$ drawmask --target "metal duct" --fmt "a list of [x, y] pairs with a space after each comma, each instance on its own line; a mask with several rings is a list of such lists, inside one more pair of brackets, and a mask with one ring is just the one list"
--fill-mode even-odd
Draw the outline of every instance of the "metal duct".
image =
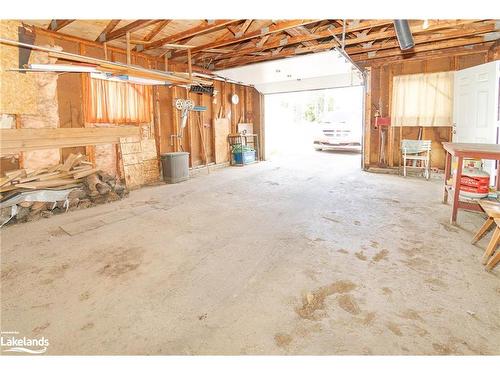
[[398, 41], [400, 46], [400, 50], [405, 50], [413, 48], [415, 46], [411, 30], [409, 25], [408, 20], [394, 20], [394, 24]]

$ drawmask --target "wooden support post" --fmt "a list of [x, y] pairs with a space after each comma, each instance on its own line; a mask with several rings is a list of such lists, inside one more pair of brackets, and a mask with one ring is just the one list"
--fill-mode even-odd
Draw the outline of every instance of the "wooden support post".
[[452, 225], [456, 225], [457, 214], [458, 212], [458, 208], [460, 189], [460, 181], [462, 176], [463, 162], [463, 157], [458, 155], [457, 160], [457, 168], [456, 172], [454, 176], [453, 185], [453, 203], [452, 210], [451, 223]]
[[126, 35], [126, 42], [127, 60], [127, 65], [130, 65], [131, 63], [131, 53], [130, 36], [130, 32], [127, 32]]
[[105, 42], [103, 43], [104, 49], [104, 59], [107, 60], [108, 60], [108, 53], [107, 42]]
[[364, 129], [364, 143], [363, 152], [364, 168], [370, 165], [370, 154], [371, 132], [371, 110], [372, 106], [371, 99], [371, 67], [365, 69], [365, 87], [364, 110], [364, 122], [365, 120]]
[[174, 103], [177, 98], [177, 88], [175, 85], [172, 90], [172, 99], [173, 121], [173, 130], [174, 134], [171, 134], [174, 151], [174, 152], [178, 152], [179, 150], [179, 137], [178, 139], [179, 133], [179, 112], [175, 107]]
[[164, 56], [164, 69], [167, 73], [168, 71], [168, 56], [167, 52]]
[[187, 49], [188, 67], [189, 78], [191, 81], [192, 77], [192, 62], [191, 49], [189, 48]]

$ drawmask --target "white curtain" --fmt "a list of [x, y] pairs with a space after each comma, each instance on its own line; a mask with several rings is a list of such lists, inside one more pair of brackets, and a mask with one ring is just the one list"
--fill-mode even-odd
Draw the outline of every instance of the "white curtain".
[[453, 72], [440, 72], [436, 73], [417, 74], [394, 76], [393, 83], [391, 117], [391, 125], [396, 126], [452, 126], [453, 98]]

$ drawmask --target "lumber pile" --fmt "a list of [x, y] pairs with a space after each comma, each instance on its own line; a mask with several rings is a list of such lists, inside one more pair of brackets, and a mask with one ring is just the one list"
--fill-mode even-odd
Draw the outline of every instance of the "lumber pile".
[[10, 129], [0, 129], [0, 152], [1, 156], [15, 154], [21, 151], [28, 151], [69, 147], [106, 144], [116, 144], [120, 142], [120, 138], [127, 137], [139, 136], [141, 130], [136, 126], [121, 126], [117, 127], [74, 128], [32, 128]]
[[64, 163], [35, 170], [22, 169], [5, 172], [4, 176], [0, 178], [0, 200], [3, 206], [0, 213], [1, 217], [0, 223], [5, 222], [12, 214], [12, 205], [8, 204], [9, 200], [23, 193], [36, 192], [41, 190], [60, 191], [71, 189], [66, 200], [50, 202], [35, 201], [27, 199], [16, 203], [17, 207], [15, 215], [9, 222], [10, 223], [30, 221], [75, 209], [79, 209], [118, 200], [128, 195], [128, 189], [116, 178], [93, 167], [91, 163], [85, 160], [85, 156], [80, 154], [70, 154]]

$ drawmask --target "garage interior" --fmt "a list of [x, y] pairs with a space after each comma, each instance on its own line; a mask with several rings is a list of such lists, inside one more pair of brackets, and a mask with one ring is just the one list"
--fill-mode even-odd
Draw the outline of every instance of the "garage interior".
[[[495, 19], [415, 20], [400, 23], [390, 19], [226, 19], [208, 20], [150, 19], [124, 20], [49, 19], [45, 20], [0, 20], [1, 272], [1, 329], [3, 337], [47, 338], [51, 345], [31, 347], [31, 354], [74, 355], [500, 355], [500, 274], [498, 197], [500, 46], [500, 21]], [[282, 159], [266, 154], [266, 98], [276, 93], [363, 87], [360, 154], [331, 151], [291, 152]], [[424, 173], [426, 159], [403, 161], [406, 141], [430, 145], [430, 160]], [[2, 347], [2, 355], [19, 354], [12, 347]], [[280, 123], [281, 137], [287, 141], [286, 126]]]

